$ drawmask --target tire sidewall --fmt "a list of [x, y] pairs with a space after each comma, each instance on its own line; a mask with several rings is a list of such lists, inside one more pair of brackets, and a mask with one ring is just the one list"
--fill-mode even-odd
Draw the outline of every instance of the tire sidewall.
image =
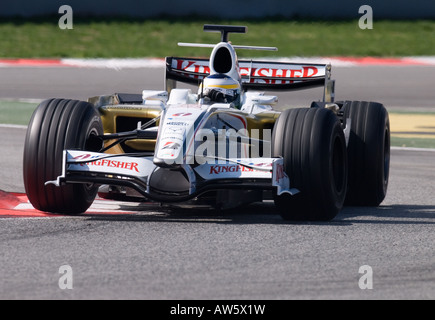
[[92, 134], [103, 134], [103, 129], [101, 119], [96, 109], [91, 104], [81, 101], [62, 99], [50, 99], [42, 102], [35, 111], [29, 124], [24, 147], [23, 166], [24, 184], [29, 200], [35, 208], [45, 212], [72, 214], [82, 213], [87, 210], [94, 200], [98, 190], [96, 186], [81, 184], [69, 184], [58, 187], [51, 185], [45, 185], [45, 182], [55, 180], [62, 174], [63, 162], [63, 151], [67, 149], [85, 150], [88, 137]]
[[378, 206], [386, 196], [389, 179], [390, 155], [390, 125], [388, 113], [384, 106], [380, 103], [360, 101], [345, 101], [342, 108], [345, 120], [350, 119], [351, 128], [350, 130], [348, 151], [349, 165], [349, 174], [348, 195], [346, 201], [346, 205], [371, 206]]
[[[300, 193], [294, 195], [284, 194], [280, 196], [275, 196], [275, 202], [285, 220], [332, 220], [343, 206], [347, 188], [347, 157], [345, 139], [341, 125], [338, 119], [332, 111], [321, 108], [312, 108], [310, 109], [288, 109], [281, 114], [274, 129], [272, 145], [272, 157], [284, 157], [284, 169], [289, 177], [291, 187], [299, 189]], [[337, 169], [337, 165], [334, 161], [339, 163], [342, 181], [338, 183], [334, 180], [335, 173], [333, 169]], [[334, 159], [334, 152], [340, 153]]]

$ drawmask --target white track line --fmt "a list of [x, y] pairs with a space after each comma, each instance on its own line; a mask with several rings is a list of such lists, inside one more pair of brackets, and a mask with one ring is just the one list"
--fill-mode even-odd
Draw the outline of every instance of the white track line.
[[24, 125], [20, 125], [8, 124], [0, 124], [0, 128], [6, 128], [23, 129], [27, 129], [28, 126]]

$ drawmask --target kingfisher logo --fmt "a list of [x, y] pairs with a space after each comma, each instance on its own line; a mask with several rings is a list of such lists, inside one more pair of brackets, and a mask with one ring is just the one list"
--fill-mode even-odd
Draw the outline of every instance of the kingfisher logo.
[[138, 163], [134, 162], [128, 162], [113, 160], [104, 159], [100, 160], [94, 161], [85, 164], [93, 166], [98, 166], [112, 168], [126, 169], [127, 170], [139, 172], [138, 165]]
[[[241, 77], [244, 78], [244, 82], [255, 83], [278, 84], [285, 84], [294, 83], [306, 79], [316, 77], [323, 77], [325, 74], [325, 70], [324, 66], [309, 65], [303, 64], [277, 63], [267, 63], [239, 61], [239, 72]], [[189, 77], [197, 79], [201, 79], [210, 73], [210, 69], [208, 65], [208, 61], [202, 60], [182, 59], [172, 59], [172, 68]], [[186, 70], [186, 74], [182, 72]]]
[[90, 154], [83, 154], [72, 158], [75, 160], [89, 160], [89, 162], [79, 163], [82, 166], [95, 166], [122, 169], [139, 172], [138, 165], [140, 165], [136, 162], [132, 162], [115, 160], [103, 159], [92, 161], [92, 159], [96, 159], [100, 157], [98, 156], [93, 156]]
[[236, 165], [214, 165], [210, 167], [210, 171], [209, 174], [213, 174], [217, 175], [222, 173], [233, 172], [246, 171], [253, 171], [253, 169], [242, 167], [244, 166]]
[[[244, 172], [260, 172], [262, 171], [258, 170], [248, 167], [242, 165], [238, 165], [234, 164], [235, 165], [214, 165], [210, 166], [210, 169], [209, 174], [212, 175], [217, 175], [225, 173]], [[266, 167], [270, 167], [272, 165], [270, 164], [256, 164], [256, 166]]]

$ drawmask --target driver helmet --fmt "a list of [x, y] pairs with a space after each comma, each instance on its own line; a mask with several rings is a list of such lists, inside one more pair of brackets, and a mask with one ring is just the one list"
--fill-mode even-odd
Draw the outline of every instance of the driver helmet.
[[240, 101], [241, 87], [239, 82], [224, 74], [215, 74], [209, 76], [205, 78], [199, 89], [199, 94], [202, 93], [202, 97], [208, 97], [211, 101], [219, 103], [233, 103], [236, 107], [240, 107]]

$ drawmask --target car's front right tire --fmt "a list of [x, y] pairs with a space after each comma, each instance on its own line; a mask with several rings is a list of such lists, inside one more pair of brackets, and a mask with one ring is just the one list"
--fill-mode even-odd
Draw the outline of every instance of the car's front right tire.
[[289, 109], [282, 112], [275, 125], [272, 136], [272, 157], [283, 157], [284, 169], [290, 180], [290, 186], [301, 191], [294, 195], [287, 194], [275, 195], [275, 203], [284, 219], [289, 220], [326, 221], [333, 219], [343, 207], [347, 189], [347, 158], [345, 137], [340, 121], [332, 111], [324, 108], [316, 107], [312, 108]]

